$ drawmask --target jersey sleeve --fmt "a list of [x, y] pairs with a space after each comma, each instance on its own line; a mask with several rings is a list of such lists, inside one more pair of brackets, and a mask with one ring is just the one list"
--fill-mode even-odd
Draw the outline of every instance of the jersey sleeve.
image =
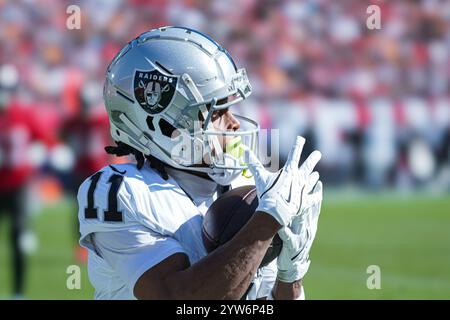
[[110, 232], [98, 232], [93, 235], [93, 240], [97, 252], [110, 266], [129, 288], [132, 292], [137, 281], [145, 272], [172, 255], [179, 253], [186, 253], [177, 240], [169, 237], [164, 237], [154, 233], [142, 226], [137, 226], [135, 228]]

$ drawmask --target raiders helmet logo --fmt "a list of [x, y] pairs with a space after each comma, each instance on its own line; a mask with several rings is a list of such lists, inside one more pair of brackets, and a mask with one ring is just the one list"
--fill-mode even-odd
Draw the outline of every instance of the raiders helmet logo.
[[143, 109], [152, 114], [156, 114], [161, 112], [170, 105], [174, 96], [178, 79], [178, 77], [165, 75], [157, 70], [147, 71], [142, 71], [136, 70], [134, 80], [134, 94], [136, 99]]

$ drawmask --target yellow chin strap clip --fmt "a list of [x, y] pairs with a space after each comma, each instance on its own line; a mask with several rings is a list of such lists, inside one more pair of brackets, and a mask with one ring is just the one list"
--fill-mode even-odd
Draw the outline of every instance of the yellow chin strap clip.
[[[248, 147], [243, 144], [240, 136], [237, 136], [229, 141], [226, 145], [225, 147], [226, 153], [227, 153], [237, 159], [243, 159], [244, 153], [244, 152]], [[252, 176], [250, 170], [246, 169], [242, 170], [242, 175], [246, 178], [251, 178]], [[240, 163], [241, 165], [245, 165], [245, 163]]]

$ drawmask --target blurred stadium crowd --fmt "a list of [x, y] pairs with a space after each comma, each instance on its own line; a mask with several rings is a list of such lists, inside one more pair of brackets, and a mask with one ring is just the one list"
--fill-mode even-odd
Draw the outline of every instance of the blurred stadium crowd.
[[[59, 197], [62, 189], [75, 192], [80, 182], [106, 164], [117, 159], [110, 159], [102, 148], [110, 143], [108, 119], [102, 101], [102, 87], [107, 64], [125, 43], [145, 31], [165, 25], [186, 26], [209, 34], [228, 50], [238, 65], [246, 68], [254, 89], [252, 98], [239, 111], [261, 122], [262, 128], [280, 128], [280, 141], [291, 141], [297, 133], [306, 136], [312, 148], [322, 150], [321, 178], [327, 184], [353, 183], [374, 189], [390, 186], [409, 189], [419, 186], [432, 186], [438, 190], [449, 190], [450, 168], [450, 2], [443, 0], [406, 1], [316, 0], [238, 0], [220, 1], [198, 0], [134, 0], [126, 2], [119, 0], [62, 1], [40, 0], [0, 0], [0, 211], [20, 212], [30, 202], [22, 201], [30, 186], [43, 198], [51, 200]], [[372, 3], [381, 7], [381, 30], [369, 30], [366, 26], [367, 8]], [[74, 4], [81, 8], [81, 30], [70, 30], [66, 27], [67, 7]], [[12, 240], [17, 249], [19, 245], [18, 235], [24, 223], [19, 214], [13, 221]], [[286, 154], [290, 143], [281, 143], [280, 148], [282, 161]], [[21, 269], [21, 258], [19, 254], [15, 257], [16, 271]], [[18, 278], [15, 291], [20, 294], [22, 283]]]
[[[121, 47], [132, 38], [149, 29], [165, 25], [189, 26], [211, 35], [228, 49], [239, 65], [247, 68], [254, 90], [252, 101], [242, 111], [257, 119], [265, 128], [280, 128], [281, 139], [303, 133], [324, 154], [322, 166], [323, 178], [333, 183], [360, 182], [374, 187], [390, 184], [406, 186], [433, 180], [440, 174], [448, 178], [450, 103], [449, 99], [450, 73], [450, 2], [436, 0], [414, 1], [380, 1], [382, 30], [367, 30], [366, 23], [368, 2], [355, 0], [337, 1], [255, 0], [207, 1], [200, 0], [144, 1], [97, 0], [93, 1], [2, 1], [0, 5], [0, 49], [2, 98], [11, 95], [15, 103], [25, 109], [26, 118], [43, 131], [37, 136], [49, 152], [46, 160], [53, 159], [52, 168], [85, 177], [109, 161], [103, 150], [108, 138], [106, 114], [102, 105], [102, 85], [107, 64]], [[66, 26], [66, 8], [72, 4], [80, 5], [82, 18], [80, 30], [68, 30]], [[41, 148], [35, 147], [30, 160], [38, 163]], [[2, 179], [2, 187], [12, 187], [7, 179]], [[280, 145], [283, 159], [288, 146]], [[70, 153], [61, 143], [69, 147], [75, 157], [71, 160]], [[8, 132], [2, 129], [1, 137], [4, 141]], [[8, 157], [8, 151], [2, 151], [3, 157]], [[80, 179], [71, 182], [76, 186]]]

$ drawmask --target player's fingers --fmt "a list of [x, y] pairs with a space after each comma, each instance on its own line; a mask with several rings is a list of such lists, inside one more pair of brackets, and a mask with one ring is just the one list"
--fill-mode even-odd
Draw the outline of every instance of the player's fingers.
[[287, 172], [286, 174], [288, 175], [291, 180], [291, 185], [289, 189], [289, 193], [291, 198], [292, 198], [292, 202], [291, 203], [295, 205], [297, 210], [296, 210], [297, 212], [300, 208], [301, 204], [301, 200], [303, 189], [302, 191], [299, 187], [299, 177], [293, 172]]
[[321, 181], [319, 181], [313, 191], [313, 194], [316, 194], [317, 198], [313, 206], [314, 208], [313, 212], [314, 214], [314, 218], [318, 216], [320, 213], [321, 209], [321, 205], [323, 197], [323, 185]]
[[306, 140], [302, 137], [301, 136], [297, 136], [296, 140], [289, 154], [288, 158], [286, 162], [285, 167], [288, 171], [295, 169], [293, 168], [298, 168], [299, 163], [304, 144]]
[[318, 172], [317, 171], [313, 171], [307, 178], [307, 180], [305, 186], [304, 192], [305, 192], [308, 194], [314, 189], [316, 185], [319, 180], [320, 176]]
[[306, 210], [313, 206], [313, 202], [312, 195], [305, 195], [303, 199], [302, 208], [302, 212], [306, 212]]
[[314, 168], [317, 164], [321, 158], [321, 152], [317, 151], [312, 152], [301, 166], [300, 169], [301, 174], [305, 177], [304, 178], [312, 172]]
[[313, 190], [313, 193], [320, 193], [322, 196], [323, 190], [323, 185], [321, 181], [318, 181], [318, 182], [315, 186]]
[[323, 185], [321, 181], [319, 180], [314, 187], [312, 193], [311, 191], [311, 195], [314, 195], [315, 199], [322, 201], [323, 195]]
[[321, 203], [322, 199], [322, 193], [320, 192], [313, 192], [313, 193], [305, 195], [303, 201], [302, 209], [307, 209], [312, 207]]

